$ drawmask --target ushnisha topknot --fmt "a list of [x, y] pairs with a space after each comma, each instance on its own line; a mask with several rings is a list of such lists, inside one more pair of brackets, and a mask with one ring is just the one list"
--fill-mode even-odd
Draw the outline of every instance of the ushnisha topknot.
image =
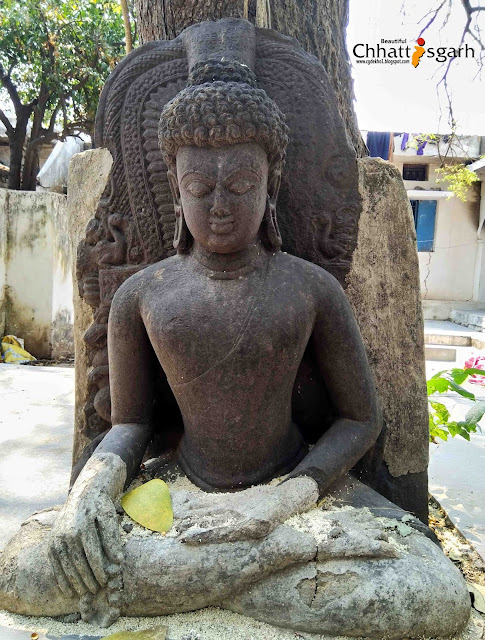
[[267, 153], [269, 166], [269, 179], [270, 183], [281, 174], [288, 142], [288, 130], [283, 113], [265, 91], [256, 87], [256, 78], [248, 67], [237, 62], [210, 60], [195, 65], [189, 77], [189, 85], [164, 106], [159, 123], [159, 142], [163, 157], [169, 169], [175, 170], [175, 160], [177, 151], [181, 146], [219, 147], [231, 144], [254, 142], [260, 145]]
[[191, 70], [187, 82], [187, 86], [198, 85], [217, 81], [228, 82], [235, 82], [244, 83], [255, 88], [257, 87], [257, 80], [255, 75], [247, 66], [236, 61], [211, 59], [196, 63]]

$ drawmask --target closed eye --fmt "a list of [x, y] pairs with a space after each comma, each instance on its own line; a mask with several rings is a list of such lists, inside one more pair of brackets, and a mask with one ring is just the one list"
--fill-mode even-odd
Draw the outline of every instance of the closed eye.
[[213, 189], [206, 183], [202, 181], [198, 180], [194, 180], [190, 182], [186, 185], [187, 191], [193, 196], [197, 198], [201, 198], [209, 194]]
[[227, 186], [228, 190], [235, 194], [240, 195], [244, 194], [255, 186], [255, 181], [248, 178], [240, 178], [233, 181]]

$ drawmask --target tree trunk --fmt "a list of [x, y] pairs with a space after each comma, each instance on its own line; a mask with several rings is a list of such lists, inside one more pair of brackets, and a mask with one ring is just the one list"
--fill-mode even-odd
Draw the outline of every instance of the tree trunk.
[[[38, 147], [29, 144], [26, 150], [24, 160], [24, 165], [22, 175], [22, 189], [28, 191], [35, 191], [37, 174], [39, 169], [39, 160]], [[42, 123], [44, 118], [45, 102], [39, 99], [39, 103], [34, 109], [34, 114], [30, 136], [30, 142], [34, 141], [42, 136]]]
[[24, 160], [24, 166], [22, 174], [22, 190], [31, 191], [35, 191], [37, 184], [37, 175], [39, 168], [39, 162], [38, 147], [31, 148], [27, 147]]
[[358, 156], [368, 155], [359, 131], [353, 107], [354, 94], [348, 55], [345, 42], [345, 33], [348, 20], [348, 0], [222, 0], [199, 2], [195, 0], [135, 0], [139, 34], [142, 43], [158, 39], [173, 39], [184, 29], [192, 24], [206, 20], [217, 20], [224, 17], [246, 18], [258, 26], [269, 27], [298, 40], [305, 50], [319, 58], [329, 74], [338, 98], [339, 111], [344, 121], [349, 139], [353, 142]]
[[10, 158], [10, 166], [8, 186], [9, 189], [17, 190], [21, 189], [23, 151], [27, 133], [27, 128], [32, 110], [31, 106], [23, 106], [16, 112], [17, 121], [13, 134], [9, 135]]
[[23, 150], [25, 138], [25, 133], [22, 139], [16, 132], [9, 137], [10, 160], [8, 188], [14, 190], [19, 190], [21, 185], [21, 178], [22, 164]]

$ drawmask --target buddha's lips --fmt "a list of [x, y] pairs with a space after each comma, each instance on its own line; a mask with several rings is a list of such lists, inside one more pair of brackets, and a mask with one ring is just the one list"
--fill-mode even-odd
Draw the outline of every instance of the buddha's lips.
[[228, 216], [220, 217], [210, 216], [209, 221], [210, 227], [213, 232], [217, 234], [226, 234], [231, 232], [234, 224], [235, 220], [234, 216], [230, 215]]

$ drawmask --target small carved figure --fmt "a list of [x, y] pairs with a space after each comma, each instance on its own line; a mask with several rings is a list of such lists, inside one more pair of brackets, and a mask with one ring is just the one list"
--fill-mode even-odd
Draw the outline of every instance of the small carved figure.
[[[108, 344], [113, 426], [83, 468], [66, 502], [49, 530], [31, 523], [3, 559], [4, 577], [0, 578], [0, 606], [23, 613], [57, 615], [80, 611], [84, 619], [106, 626], [122, 615], [161, 615], [215, 605], [291, 629], [331, 635], [386, 637], [448, 636], [464, 627], [470, 607], [462, 576], [422, 532], [426, 527], [347, 474], [377, 439], [381, 423], [373, 379], [353, 312], [339, 283], [322, 268], [280, 251], [281, 240], [276, 219], [276, 204], [287, 139], [286, 120], [275, 103], [256, 84], [253, 74], [242, 64], [209, 61], [193, 69], [188, 85], [162, 111], [159, 134], [175, 204], [177, 254], [135, 274], [117, 290], [110, 310]], [[183, 415], [184, 431], [175, 462], [202, 492], [174, 492], [175, 537], [132, 537], [123, 545], [114, 501], [138, 473], [151, 433], [154, 381], [161, 366]], [[291, 415], [291, 395], [298, 368], [307, 349], [314, 355], [337, 419], [311, 449]], [[333, 511], [315, 507], [329, 494], [334, 502]], [[407, 524], [404, 538], [395, 530], [402, 517]], [[14, 551], [19, 554], [14, 571], [6, 566]]]

